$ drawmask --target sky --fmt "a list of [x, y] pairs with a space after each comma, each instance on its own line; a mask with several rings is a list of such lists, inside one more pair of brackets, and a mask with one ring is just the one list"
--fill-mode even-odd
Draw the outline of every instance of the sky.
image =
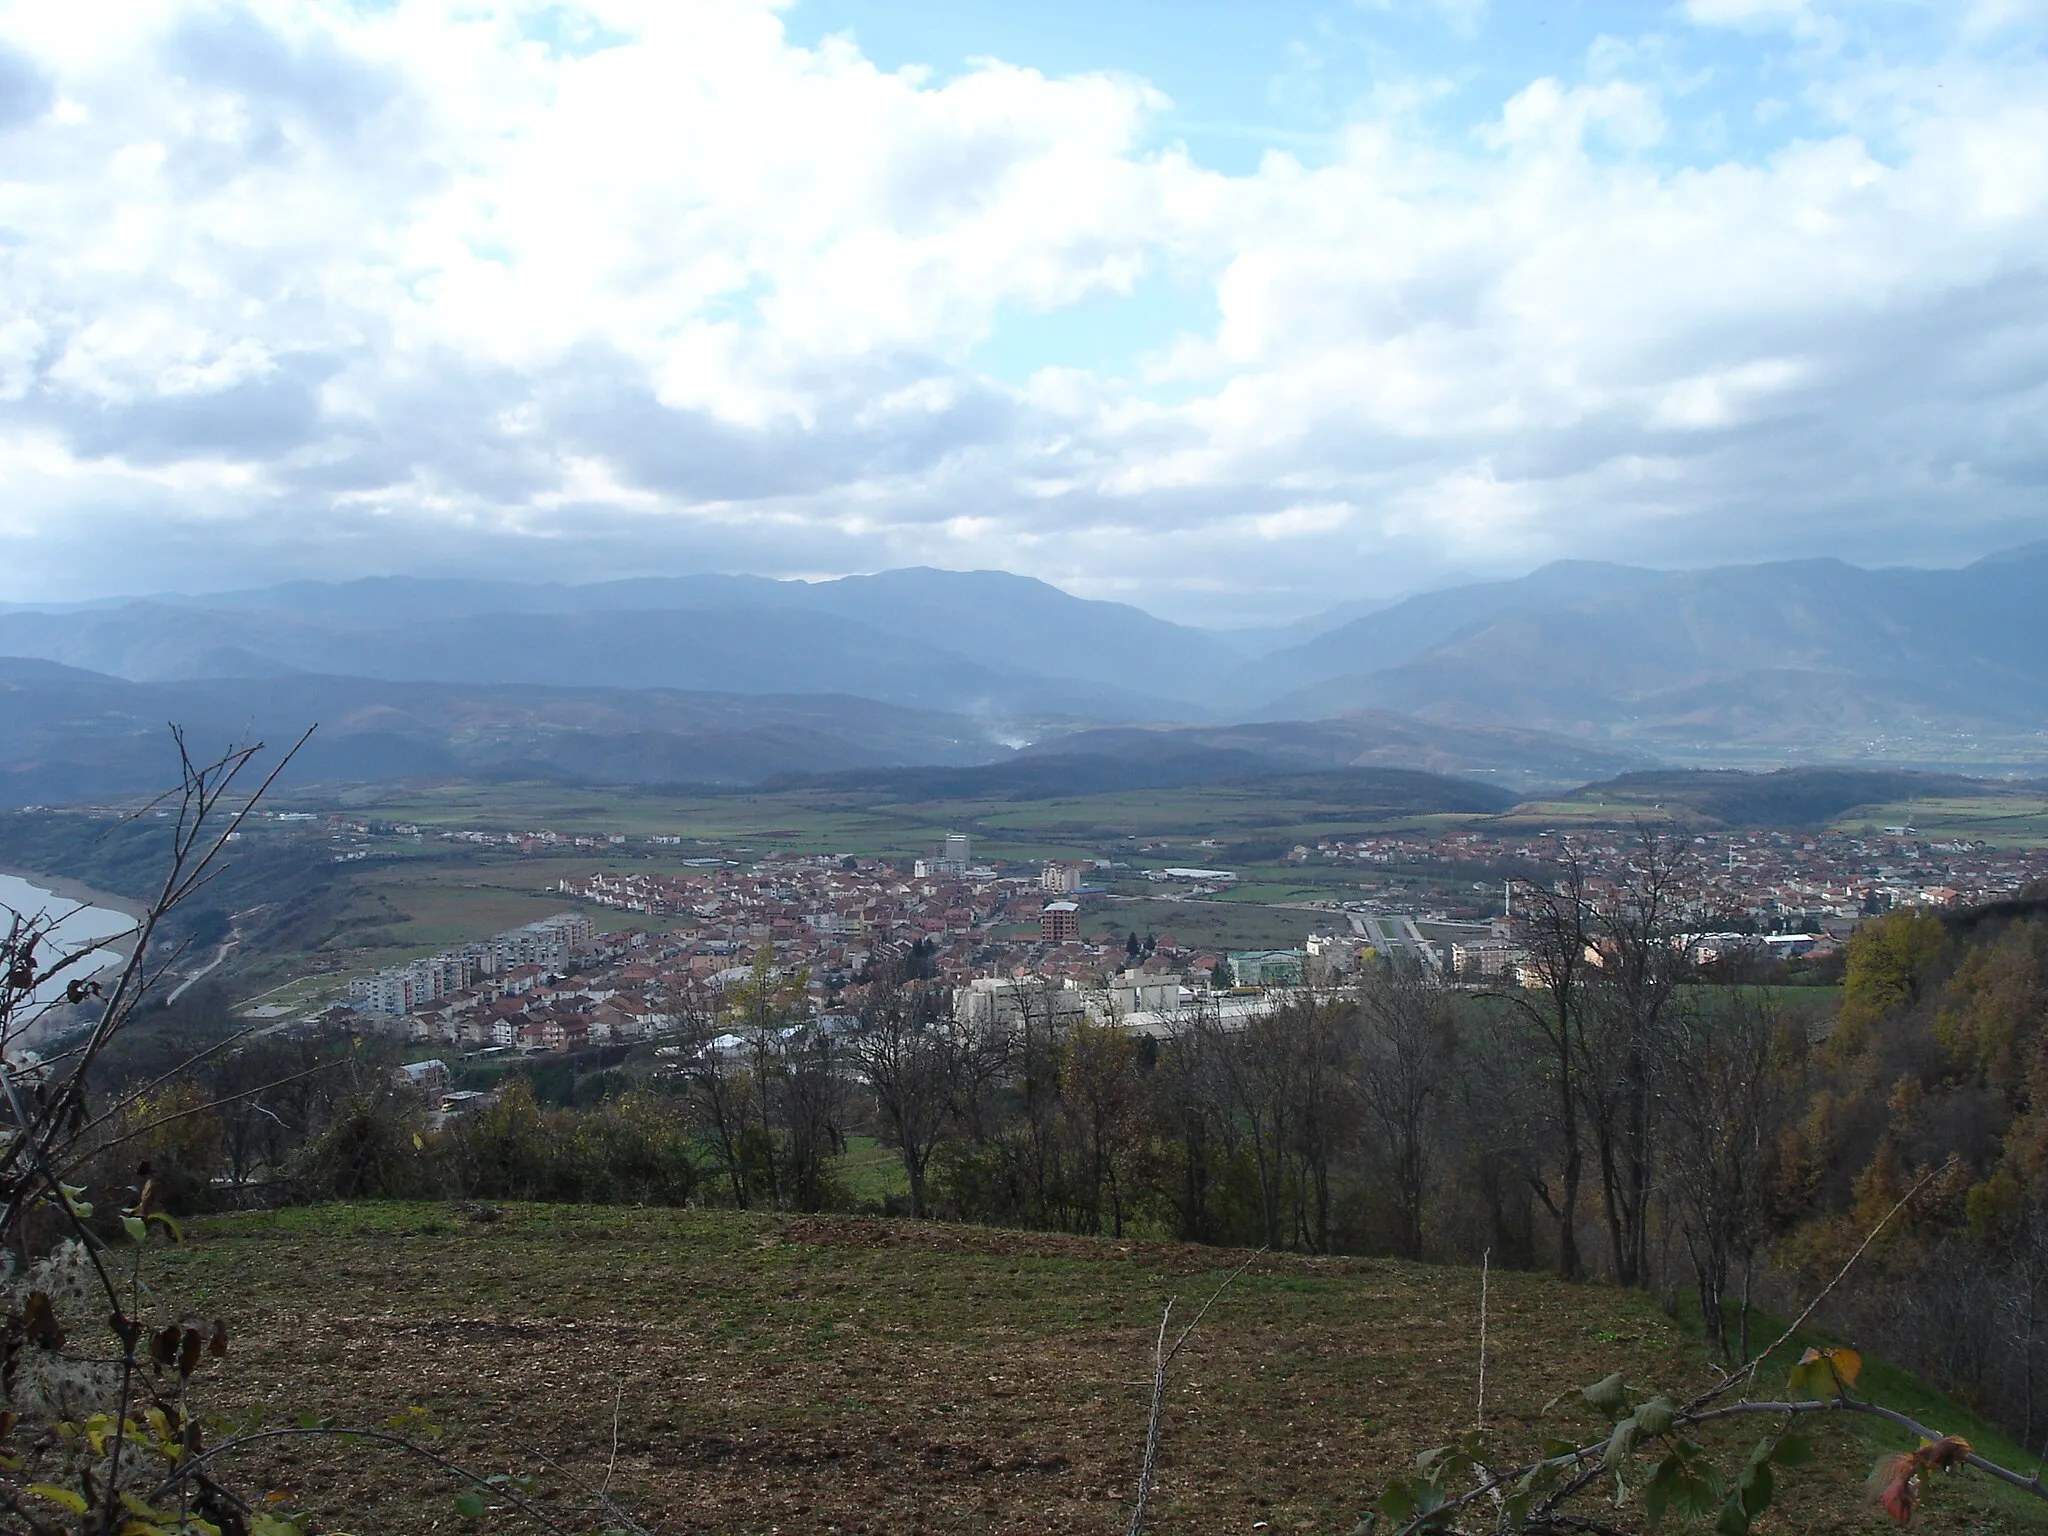
[[0, 1], [0, 601], [47, 601], [389, 573], [581, 580], [714, 570], [814, 578], [907, 565], [1010, 569], [1192, 623], [1253, 623], [1579, 557], [1676, 567], [1830, 555], [1863, 564], [1953, 565], [2048, 533], [2048, 0], [1175, 0], [549, 0]]

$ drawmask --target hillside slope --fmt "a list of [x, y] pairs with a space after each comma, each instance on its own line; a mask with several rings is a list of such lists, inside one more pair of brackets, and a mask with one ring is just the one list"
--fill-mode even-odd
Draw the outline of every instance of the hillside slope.
[[[1128, 1519], [1160, 1307], [1172, 1295], [1186, 1317], [1244, 1255], [1173, 1244], [1067, 1238], [908, 1222], [611, 1209], [514, 1207], [488, 1224], [445, 1206], [353, 1206], [212, 1219], [158, 1260], [164, 1289], [230, 1309], [235, 1344], [223, 1369], [206, 1377], [209, 1409], [265, 1403], [377, 1423], [417, 1402], [449, 1431], [437, 1451], [494, 1468], [551, 1458], [544, 1486], [606, 1478], [615, 1392], [621, 1428], [612, 1488], [648, 1526], [673, 1531], [1119, 1531]], [[1388, 1478], [1471, 1423], [1481, 1278], [1475, 1271], [1377, 1261], [1265, 1255], [1223, 1295], [1182, 1356], [1170, 1385], [1156, 1531], [1346, 1531]], [[1532, 1442], [1547, 1399], [1618, 1369], [1634, 1381], [1683, 1386], [1706, 1379], [1697, 1346], [1641, 1296], [1498, 1270], [1491, 1277], [1488, 1418], [1506, 1447]], [[251, 1465], [290, 1484], [321, 1523], [411, 1533], [449, 1527], [454, 1489], [438, 1474], [356, 1452], [298, 1445], [289, 1465]], [[1815, 1465], [1784, 1476], [1773, 1528], [1808, 1532], [1870, 1530], [1860, 1483], [1882, 1436], [1822, 1424]], [[2031, 1511], [1968, 1480], [1942, 1480], [1929, 1505], [1982, 1531], [2041, 1529]], [[1545, 1432], [1590, 1426], [1563, 1411], [1542, 1419]]]

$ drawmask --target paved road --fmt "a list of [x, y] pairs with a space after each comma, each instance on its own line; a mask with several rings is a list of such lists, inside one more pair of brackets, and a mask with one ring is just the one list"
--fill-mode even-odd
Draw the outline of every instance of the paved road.
[[1405, 915], [1351, 914], [1350, 918], [1355, 932], [1367, 937], [1374, 946], [1390, 956], [1409, 951], [1411, 957], [1432, 972], [1440, 971], [1442, 962], [1438, 949], [1421, 934], [1414, 919]]

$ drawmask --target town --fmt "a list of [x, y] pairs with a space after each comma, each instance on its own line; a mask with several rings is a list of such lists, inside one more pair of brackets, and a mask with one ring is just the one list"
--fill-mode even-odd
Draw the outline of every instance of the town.
[[[1525, 979], [1512, 916], [1517, 884], [1547, 885], [1569, 860], [1595, 902], [1611, 895], [1641, 851], [1637, 832], [1550, 829], [1527, 834], [1468, 831], [1393, 834], [1295, 845], [1285, 862], [1360, 876], [1307, 906], [1314, 927], [1298, 949], [1234, 950], [1183, 945], [1170, 926], [1173, 912], [1232, 891], [1238, 872], [1184, 865], [1138, 868], [1121, 859], [976, 862], [970, 837], [956, 833], [907, 869], [879, 858], [817, 853], [756, 860], [693, 856], [660, 873], [592, 873], [560, 881], [559, 893], [577, 909], [349, 982], [349, 1010], [332, 1021], [375, 1024], [418, 1041], [493, 1052], [570, 1052], [673, 1034], [680, 1016], [709, 1017], [760, 961], [801, 984], [813, 1017], [843, 1016], [879, 967], [928, 978], [950, 989], [963, 1022], [985, 1022], [1014, 1014], [1030, 995], [1055, 995], [1057, 1011], [1157, 1033], [1196, 1001], [1228, 1018], [1271, 1006], [1300, 985], [1343, 981], [1380, 956], [1408, 960], [1454, 984], [1490, 987]], [[1868, 832], [1698, 834], [1671, 845], [1684, 861], [1693, 958], [1705, 964], [1742, 950], [1769, 960], [1829, 956], [1860, 918], [1901, 906], [1943, 907], [2013, 895], [2048, 873], [2048, 851], [1923, 841], [1907, 826]], [[515, 846], [554, 848], [570, 840], [533, 832], [506, 839]], [[584, 847], [619, 847], [624, 837], [577, 838]]]

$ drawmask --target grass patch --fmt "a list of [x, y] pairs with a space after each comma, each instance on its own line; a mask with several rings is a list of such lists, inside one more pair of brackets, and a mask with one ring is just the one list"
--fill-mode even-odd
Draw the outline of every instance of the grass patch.
[[909, 1183], [899, 1153], [870, 1135], [848, 1135], [845, 1152], [833, 1165], [833, 1172], [851, 1199], [861, 1207], [884, 1207], [888, 1199], [908, 1199]]

